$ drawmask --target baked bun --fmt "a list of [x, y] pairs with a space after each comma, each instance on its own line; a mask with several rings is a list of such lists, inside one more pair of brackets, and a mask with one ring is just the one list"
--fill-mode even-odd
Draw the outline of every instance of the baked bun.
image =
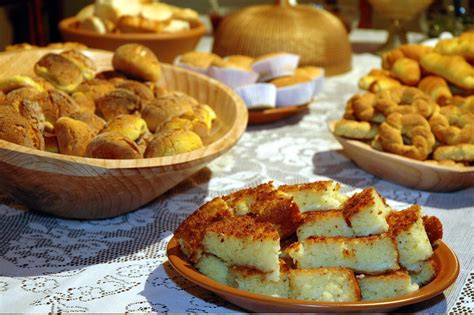
[[0, 139], [28, 147], [43, 150], [44, 148], [44, 140], [41, 131], [28, 119], [24, 117], [12, 106], [0, 106]]
[[90, 112], [90, 113], [94, 113], [96, 109], [95, 103], [92, 98], [88, 96], [85, 93], [81, 92], [75, 92], [71, 94], [71, 96], [76, 102], [79, 106], [81, 111]]
[[108, 159], [137, 159], [142, 158], [140, 151], [136, 143], [130, 139], [117, 132], [107, 132], [97, 135], [88, 145], [86, 151], [86, 157]]
[[99, 79], [94, 79], [82, 82], [76, 89], [74, 92], [82, 92], [92, 99], [95, 102], [100, 98], [104, 96], [115, 89], [115, 86], [111, 83], [105, 80]]
[[66, 92], [72, 92], [83, 80], [82, 70], [74, 63], [68, 59], [60, 55], [52, 53], [48, 53], [41, 58], [34, 66], [34, 70], [37, 75], [42, 77], [49, 81], [57, 88]]
[[146, 123], [142, 118], [136, 115], [119, 115], [110, 120], [105, 129], [104, 132], [115, 132], [119, 133], [124, 136], [125, 136], [134, 141], [138, 139], [148, 131]]
[[133, 93], [138, 97], [140, 98], [142, 102], [146, 102], [150, 101], [155, 98], [154, 97], [153, 91], [146, 85], [140, 82], [131, 80], [124, 80], [118, 79], [113, 81], [113, 85], [114, 84], [116, 88], [122, 88], [128, 90]]
[[80, 111], [80, 107], [72, 97], [65, 93], [61, 91], [57, 90], [51, 90], [40, 93], [36, 96], [34, 100], [38, 102], [41, 107], [43, 112], [45, 116], [46, 121], [53, 125], [54, 125], [57, 119], [63, 116], [68, 116], [75, 112]]
[[130, 114], [135, 112], [141, 108], [141, 102], [139, 98], [131, 91], [124, 89], [120, 88], [116, 89], [102, 97], [96, 101], [96, 109], [97, 113], [107, 121], [111, 120], [113, 117], [124, 114]]
[[196, 51], [191, 51], [180, 56], [180, 60], [179, 58], [180, 63], [186, 64], [197, 68], [204, 68], [202, 69], [208, 68], [211, 64], [217, 60], [221, 59], [218, 55], [211, 53]]
[[41, 84], [40, 84], [28, 76], [17, 75], [0, 81], [0, 92], [7, 94], [12, 91], [19, 88], [24, 87], [30, 87], [35, 89], [40, 92], [44, 90], [44, 89]]
[[83, 75], [86, 80], [90, 80], [95, 77], [96, 68], [94, 62], [88, 57], [83, 54], [77, 50], [71, 49], [72, 50], [67, 50], [60, 53], [60, 55], [64, 57], [72, 62], [81, 69]]
[[164, 25], [158, 21], [152, 20], [138, 16], [124, 15], [119, 18], [117, 22], [116, 26], [119, 31], [123, 33], [155, 33], [159, 32], [163, 29]]
[[84, 122], [67, 117], [61, 117], [56, 121], [55, 128], [55, 132], [58, 144], [59, 153], [68, 155], [77, 156], [84, 156], [86, 151], [87, 146], [92, 139], [94, 134], [90, 127]]
[[191, 131], [187, 130], [175, 130], [168, 133], [160, 134], [154, 137], [150, 144], [148, 146], [145, 152], [145, 157], [148, 158], [168, 156], [174, 155], [187, 152], [201, 148], [203, 145], [201, 138], [195, 133]]
[[116, 49], [112, 59], [112, 63], [114, 70], [119, 71], [138, 79], [146, 81], [159, 81], [161, 74], [160, 64], [155, 54], [148, 48], [142, 45], [136, 44], [125, 44]]
[[288, 76], [275, 79], [269, 82], [273, 84], [278, 88], [294, 85], [311, 81], [312, 78], [306, 75], [302, 74], [298, 75], [290, 76]]
[[82, 111], [80, 112], [76, 112], [68, 116], [70, 117], [70, 118], [81, 121], [87, 124], [95, 136], [96, 135], [103, 130], [106, 124], [106, 121], [92, 112]]

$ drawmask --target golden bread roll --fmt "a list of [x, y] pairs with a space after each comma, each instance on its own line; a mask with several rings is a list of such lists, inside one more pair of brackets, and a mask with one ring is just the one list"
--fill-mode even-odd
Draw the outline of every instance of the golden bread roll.
[[294, 85], [311, 81], [312, 78], [307, 75], [301, 74], [303, 75], [297, 75], [282, 77], [274, 79], [270, 82], [278, 88], [290, 86]]
[[140, 117], [136, 115], [119, 115], [110, 120], [105, 128], [104, 132], [115, 132], [127, 137], [132, 140], [135, 141], [143, 135], [148, 132], [148, 129], [145, 121]]
[[81, 111], [94, 113], [96, 109], [95, 103], [91, 97], [82, 92], [72, 92], [71, 96], [76, 102], [79, 106]]
[[399, 49], [403, 54], [405, 57], [414, 60], [418, 62], [420, 61], [421, 57], [430, 52], [433, 51], [433, 48], [425, 45], [417, 44], [406, 44], [400, 46]]
[[230, 61], [226, 59], [216, 59], [212, 61], [210, 65], [211, 66], [222, 68], [234, 69], [238, 69], [246, 71], [252, 71], [252, 69], [251, 65], [245, 65], [241, 63], [237, 63]]
[[310, 77], [312, 79], [314, 79], [320, 76], [321, 76], [323, 70], [322, 69], [322, 68], [311, 66], [304, 66], [296, 69], [294, 74], [298, 76], [298, 75], [302, 75]]
[[474, 38], [467, 33], [463, 36], [457, 37], [450, 39], [439, 40], [436, 45], [434, 51], [443, 55], [458, 55], [463, 57], [469, 61], [474, 61]]
[[400, 80], [403, 84], [412, 86], [416, 85], [419, 81], [421, 76], [421, 72], [420, 67], [417, 61], [407, 58], [403, 57], [396, 60], [393, 64], [391, 71], [396, 78]]
[[107, 122], [116, 116], [124, 114], [131, 114], [141, 109], [141, 101], [134, 93], [129, 91], [125, 89], [120, 88], [116, 89], [102, 97], [96, 101], [96, 111], [99, 116], [103, 117]]
[[44, 78], [50, 82], [57, 88], [68, 93], [73, 91], [83, 80], [82, 70], [74, 63], [68, 59], [58, 54], [48, 53], [38, 60], [34, 67], [34, 70], [37, 75]]
[[164, 27], [164, 26], [161, 22], [145, 18], [140, 16], [136, 16], [124, 15], [119, 18], [116, 24], [116, 28], [123, 33], [157, 33], [161, 31]]
[[12, 105], [17, 108], [18, 108], [21, 102], [25, 99], [33, 99], [40, 93], [37, 89], [30, 87], [21, 87], [10, 92], [6, 95], [4, 95], [3, 102]]
[[92, 112], [82, 111], [78, 112], [76, 112], [69, 115], [70, 118], [81, 121], [87, 124], [95, 136], [96, 135], [103, 130], [106, 124], [106, 121]]
[[172, 95], [168, 95], [159, 97], [146, 104], [141, 113], [142, 117], [146, 122], [150, 131], [155, 132], [162, 125], [174, 117], [179, 117], [185, 115], [189, 116], [193, 115], [193, 103], [183, 98], [176, 97]]
[[114, 84], [116, 88], [122, 88], [130, 91], [140, 98], [142, 102], [146, 102], [150, 101], [155, 98], [154, 97], [153, 91], [146, 85], [140, 82], [131, 80], [117, 80], [112, 83]]
[[53, 125], [54, 125], [57, 119], [63, 116], [68, 116], [73, 113], [80, 111], [80, 107], [72, 97], [65, 93], [61, 91], [57, 90], [51, 90], [40, 93], [33, 99], [40, 105], [45, 116], [46, 121]]
[[459, 145], [440, 146], [434, 151], [433, 158], [436, 160], [452, 160], [458, 162], [474, 162], [474, 144], [457, 144]]
[[64, 57], [72, 62], [81, 69], [83, 75], [86, 80], [90, 80], [94, 78], [96, 69], [96, 67], [93, 61], [88, 57], [77, 50], [71, 49], [72, 50], [67, 50], [60, 53], [60, 55]]
[[95, 102], [100, 98], [111, 92], [115, 89], [115, 86], [111, 83], [105, 80], [99, 79], [88, 80], [83, 82], [76, 88], [74, 92], [81, 92], [85, 94], [89, 97]]
[[29, 87], [41, 92], [44, 90], [43, 86], [37, 82], [33, 79], [27, 76], [17, 75], [1, 80], [0, 81], [0, 91], [5, 94], [7, 94], [12, 91], [19, 88], [24, 87]]
[[401, 58], [405, 57], [401, 50], [399, 49], [396, 49], [383, 53], [382, 58], [382, 67], [383, 69], [390, 70], [395, 62], [397, 60]]
[[90, 127], [85, 123], [81, 121], [73, 119], [69, 117], [61, 117], [56, 121], [55, 128], [55, 133], [57, 140], [58, 145], [59, 153], [68, 155], [77, 156], [85, 156], [87, 146], [92, 139], [94, 134]]
[[254, 61], [254, 58], [248, 56], [240, 55], [230, 55], [225, 58], [225, 60], [233, 64], [239, 65], [244, 68], [249, 69]]
[[445, 105], [453, 96], [446, 81], [442, 77], [438, 76], [431, 75], [423, 78], [418, 84], [418, 88], [425, 93], [431, 96], [437, 103], [441, 105]]
[[375, 82], [381, 78], [390, 78], [392, 75], [390, 71], [378, 69], [372, 69], [368, 74], [364, 76], [359, 79], [358, 84], [359, 88], [366, 90], [370, 90], [372, 86]]
[[44, 148], [44, 139], [40, 130], [28, 119], [24, 117], [12, 106], [0, 106], [0, 139], [28, 147], [43, 150]]
[[119, 133], [115, 132], [106, 132], [100, 134], [93, 138], [91, 142], [87, 145], [86, 154], [87, 157], [107, 159], [136, 159], [143, 158], [139, 148], [135, 142]]
[[159, 81], [161, 74], [161, 68], [157, 57], [150, 49], [142, 45], [136, 44], [125, 44], [116, 49], [112, 59], [112, 63], [114, 70], [122, 72], [135, 78], [147, 81]]
[[175, 130], [169, 133], [162, 134], [155, 136], [148, 146], [145, 152], [145, 157], [147, 158], [169, 156], [173, 155], [187, 152], [195, 150], [204, 147], [200, 137], [195, 133], [191, 131], [187, 130]]
[[196, 51], [192, 51], [181, 55], [179, 58], [180, 63], [186, 64], [197, 68], [201, 68], [205, 69], [209, 67], [211, 64], [217, 60], [221, 59], [218, 55], [211, 53]]
[[474, 69], [462, 56], [448, 55], [442, 55], [435, 52], [431, 52], [423, 56], [420, 61], [422, 67], [429, 72], [436, 74], [442, 77], [461, 88], [469, 90], [474, 90]]

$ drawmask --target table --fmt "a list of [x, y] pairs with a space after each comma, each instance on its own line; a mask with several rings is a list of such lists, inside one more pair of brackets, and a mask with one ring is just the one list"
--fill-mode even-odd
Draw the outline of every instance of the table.
[[456, 283], [442, 294], [428, 301], [400, 309], [399, 312], [474, 312], [474, 257], [471, 242], [474, 220], [474, 188], [451, 193], [431, 193], [409, 189], [377, 178], [358, 168], [340, 152], [341, 147], [327, 130], [326, 122], [341, 116], [345, 102], [357, 89], [357, 79], [370, 69], [379, 65], [379, 59], [370, 54], [357, 54], [353, 56], [354, 69], [348, 73], [327, 79], [324, 90], [311, 105], [309, 114], [289, 118], [269, 125], [250, 127], [233, 149], [187, 180], [146, 206], [134, 212], [113, 219], [89, 221], [65, 220], [29, 211], [6, 196], [0, 197], [0, 312], [143, 312], [147, 311], [166, 312], [242, 312], [245, 311], [194, 285], [178, 275], [167, 262], [165, 249], [172, 233], [183, 219], [206, 200], [273, 179], [276, 184], [305, 182], [327, 179], [339, 180], [343, 185], [343, 192], [350, 193], [368, 186], [374, 186], [394, 208], [401, 209], [414, 202], [422, 205], [425, 213], [438, 216], [444, 224], [444, 240], [458, 255], [461, 265], [461, 272]]

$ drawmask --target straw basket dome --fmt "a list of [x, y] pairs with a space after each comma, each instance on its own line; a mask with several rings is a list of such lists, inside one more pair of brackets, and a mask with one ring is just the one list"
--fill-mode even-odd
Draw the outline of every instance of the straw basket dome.
[[234, 54], [242, 54], [256, 57], [263, 54], [283, 51], [301, 55], [300, 65], [311, 65], [324, 67], [327, 75], [334, 75], [351, 70], [351, 48], [348, 35], [341, 21], [335, 16], [325, 10], [306, 5], [291, 5], [282, 0], [275, 5], [262, 5], [246, 7], [224, 18], [216, 31], [213, 52], [223, 56]]

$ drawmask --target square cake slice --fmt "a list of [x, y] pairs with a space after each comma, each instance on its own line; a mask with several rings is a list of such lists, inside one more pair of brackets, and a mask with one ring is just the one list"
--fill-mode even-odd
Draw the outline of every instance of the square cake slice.
[[365, 189], [361, 192], [353, 195], [345, 202], [342, 208], [345, 219], [348, 224], [354, 231], [354, 235], [363, 236], [378, 234], [384, 233], [388, 231], [388, 224], [386, 220], [387, 215], [391, 212], [391, 208], [385, 203], [385, 201], [374, 188], [370, 187]]
[[400, 264], [408, 270], [418, 272], [421, 268], [421, 262], [431, 257], [433, 253], [432, 247], [425, 229], [421, 213], [421, 209], [419, 205], [414, 205], [404, 210], [392, 212], [388, 217], [389, 229], [390, 233], [396, 240], [400, 258]]
[[249, 216], [237, 216], [223, 219], [210, 225], [206, 228], [203, 243], [205, 252], [212, 254], [218, 257], [229, 265], [234, 265], [254, 268], [267, 274], [267, 279], [271, 280], [278, 281], [279, 277], [279, 268], [280, 239], [277, 229], [270, 223], [258, 222], [253, 218]]
[[276, 189], [273, 185], [272, 181], [262, 184], [252, 188], [243, 189], [223, 197], [228, 206], [234, 210], [235, 215], [245, 215], [251, 212], [252, 207], [255, 202], [260, 194], [267, 193], [275, 190]]
[[340, 184], [333, 181], [318, 181], [316, 182], [303, 184], [287, 185], [280, 186], [278, 189], [292, 196], [302, 213], [309, 211], [319, 211], [323, 210], [336, 209], [340, 207], [347, 197], [340, 192]]
[[217, 257], [211, 254], [204, 253], [196, 264], [195, 267], [202, 273], [212, 279], [218, 282], [225, 284], [229, 284], [229, 266], [223, 261]]
[[289, 271], [289, 297], [293, 299], [316, 301], [337, 302], [352, 302], [360, 300], [360, 290], [353, 271], [346, 268], [319, 268], [315, 269], [294, 269]]
[[406, 271], [399, 271], [401, 270], [376, 276], [372, 275], [366, 275], [358, 276], [358, 280], [363, 300], [374, 300], [385, 299], [403, 295], [413, 292], [419, 289], [419, 287], [416, 283], [412, 283], [410, 276]]
[[300, 241], [313, 236], [329, 237], [334, 236], [339, 236], [350, 237], [354, 236], [352, 229], [347, 224], [341, 210], [330, 210], [326, 211], [313, 211], [304, 213], [302, 223], [297, 229], [297, 236]]
[[412, 282], [418, 284], [420, 287], [430, 282], [436, 277], [438, 270], [438, 266], [436, 262], [433, 258], [431, 258], [427, 260], [422, 262], [421, 266], [421, 270], [417, 272], [410, 272], [410, 275], [412, 279]]

